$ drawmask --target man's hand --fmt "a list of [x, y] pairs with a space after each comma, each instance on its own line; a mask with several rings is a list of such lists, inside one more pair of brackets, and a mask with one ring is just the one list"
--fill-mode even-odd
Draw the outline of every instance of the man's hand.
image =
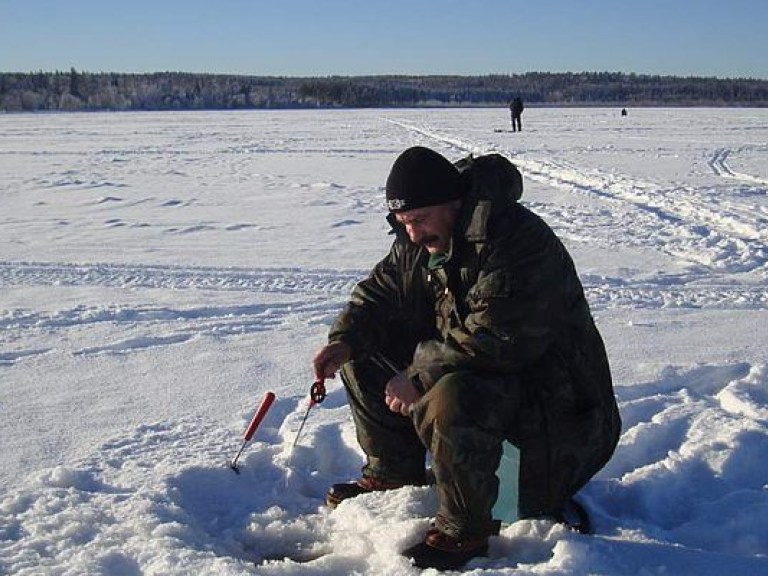
[[319, 350], [316, 354], [313, 360], [313, 365], [315, 376], [315, 380], [321, 382], [328, 378], [334, 378], [336, 373], [340, 367], [351, 359], [351, 349], [345, 342], [337, 341], [328, 344]]
[[385, 403], [391, 411], [407, 416], [409, 415], [409, 410], [412, 404], [419, 400], [421, 396], [409, 379], [406, 377], [405, 372], [400, 372], [387, 383], [385, 389]]

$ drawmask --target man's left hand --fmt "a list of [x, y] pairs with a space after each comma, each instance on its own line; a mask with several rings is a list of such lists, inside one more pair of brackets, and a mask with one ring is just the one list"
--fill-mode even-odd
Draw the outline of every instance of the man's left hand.
[[419, 400], [421, 395], [407, 377], [405, 372], [400, 372], [387, 383], [385, 389], [385, 403], [391, 411], [407, 416], [409, 415], [409, 410], [412, 404]]

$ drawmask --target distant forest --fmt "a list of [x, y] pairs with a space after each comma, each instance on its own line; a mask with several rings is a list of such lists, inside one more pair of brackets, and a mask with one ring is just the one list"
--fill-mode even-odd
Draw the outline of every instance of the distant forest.
[[140, 74], [78, 72], [74, 68], [66, 72], [0, 73], [0, 112], [67, 111], [107, 111], [239, 109], [339, 108], [490, 107], [506, 106], [513, 96], [519, 96], [530, 106], [739, 106], [768, 107], [768, 80], [662, 76], [601, 72], [561, 73], [530, 73], [510, 75], [461, 76], [343, 76], [321, 77], [265, 77], [171, 72]]

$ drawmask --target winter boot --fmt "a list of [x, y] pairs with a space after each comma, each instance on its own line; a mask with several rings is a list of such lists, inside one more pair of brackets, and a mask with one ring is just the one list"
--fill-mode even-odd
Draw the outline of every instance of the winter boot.
[[353, 482], [345, 483], [338, 483], [331, 486], [326, 495], [326, 503], [328, 507], [335, 508], [344, 500], [358, 496], [362, 494], [378, 491], [394, 490], [406, 485], [402, 483], [393, 483], [366, 476], [363, 477]]
[[406, 482], [389, 482], [369, 476], [365, 476], [353, 482], [345, 483], [338, 483], [331, 486], [326, 494], [326, 503], [329, 508], [336, 508], [341, 501], [367, 493], [378, 491], [394, 490], [407, 486], [420, 486], [431, 485], [435, 483], [435, 478], [431, 469], [426, 469], [424, 478], [418, 480]]
[[464, 566], [467, 562], [476, 557], [486, 556], [488, 551], [488, 537], [466, 538], [456, 538], [448, 535], [434, 527], [429, 529], [423, 541], [405, 550], [402, 555], [412, 559], [413, 565], [421, 569], [432, 568], [439, 570], [456, 570]]

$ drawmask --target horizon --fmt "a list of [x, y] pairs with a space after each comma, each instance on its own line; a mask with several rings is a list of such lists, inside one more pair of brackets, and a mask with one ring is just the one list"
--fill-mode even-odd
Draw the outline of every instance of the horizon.
[[587, 0], [576, 5], [566, 0], [548, 0], [532, 6], [495, 0], [487, 0], [468, 9], [465, 3], [454, 0], [412, 2], [395, 0], [383, 5], [342, 0], [288, 0], [278, 3], [231, 0], [217, 4], [202, 0], [168, 0], [161, 3], [137, 0], [129, 4], [111, 5], [94, 0], [74, 0], [65, 4], [51, 0], [0, 0], [4, 16], [0, 24], [0, 70], [57, 72], [73, 69], [92, 73], [147, 74], [176, 71], [181, 73], [295, 78], [379, 76], [475, 76], [618, 71], [636, 75], [768, 80], [768, 39], [761, 28], [768, 19], [768, 3], [751, 0], [733, 0], [725, 11], [715, 0], [683, 0], [672, 5], [661, 0], [649, 0], [640, 7], [613, 4], [607, 0]]
[[44, 70], [0, 70], [0, 74], [21, 74], [26, 75], [41, 74], [70, 74], [73, 69], [78, 74], [104, 75], [109, 74], [133, 76], [172, 74], [189, 75], [289, 79], [318, 79], [341, 78], [345, 79], [366, 78], [388, 78], [392, 77], [409, 78], [471, 78], [524, 76], [533, 74], [552, 75], [559, 75], [604, 74], [654, 78], [697, 79], [711, 79], [721, 81], [750, 81], [767, 82], [768, 78], [763, 78], [740, 76], [715, 76], [642, 73], [612, 70], [585, 70], [559, 71], [555, 72], [536, 70], [514, 73], [458, 74], [408, 74], [404, 73], [378, 74], [336, 74], [318, 75], [258, 74], [234, 73], [204, 71], [196, 72], [181, 70], [122, 71], [102, 70], [98, 71], [86, 70], [80, 70], [73, 66], [68, 69]]

